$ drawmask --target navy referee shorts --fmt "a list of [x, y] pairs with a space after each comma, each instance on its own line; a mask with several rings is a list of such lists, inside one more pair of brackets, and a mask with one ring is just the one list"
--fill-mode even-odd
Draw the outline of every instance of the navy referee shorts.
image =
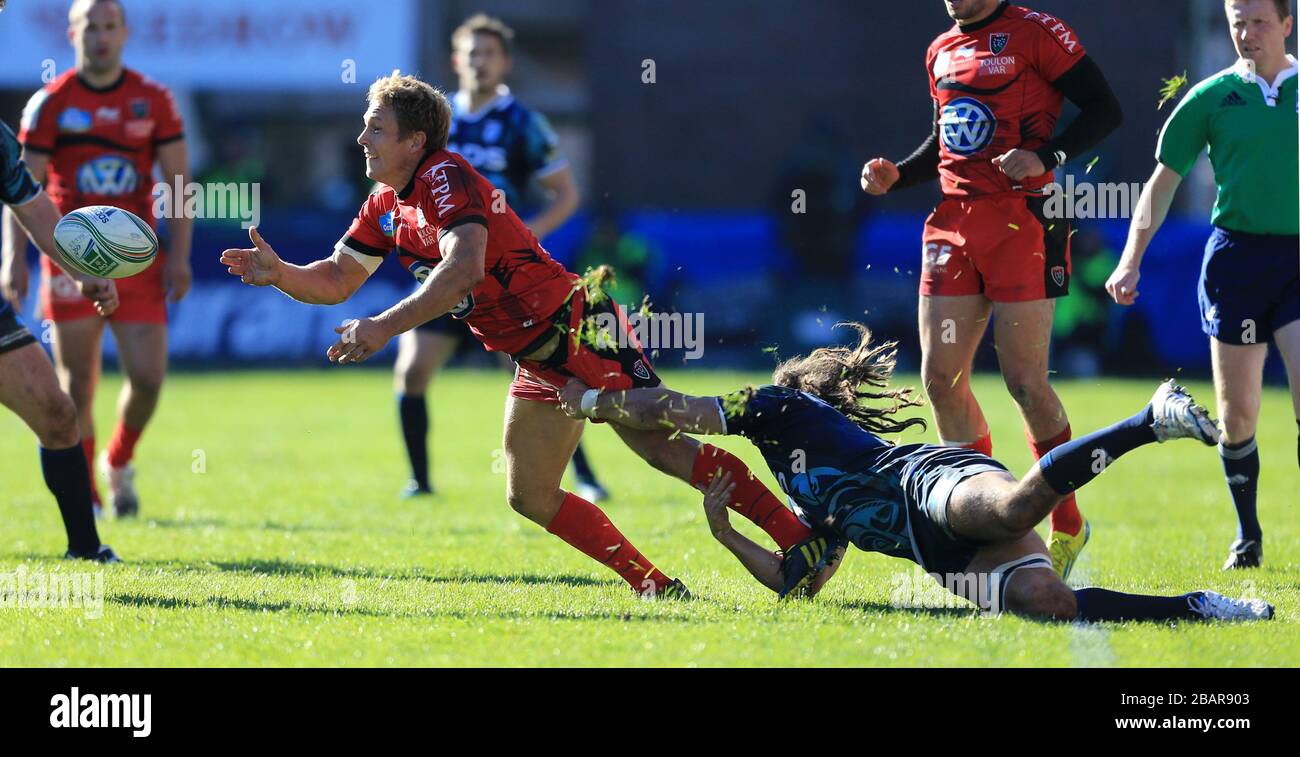
[[1216, 227], [1205, 248], [1198, 293], [1203, 333], [1224, 343], [1238, 345], [1270, 342], [1278, 329], [1300, 319], [1300, 236], [1252, 234]]

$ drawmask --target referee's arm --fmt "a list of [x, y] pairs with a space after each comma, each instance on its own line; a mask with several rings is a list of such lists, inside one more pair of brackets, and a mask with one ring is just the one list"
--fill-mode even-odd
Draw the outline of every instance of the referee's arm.
[[1134, 304], [1138, 295], [1137, 284], [1140, 277], [1140, 266], [1146, 250], [1166, 218], [1176, 193], [1183, 179], [1182, 175], [1158, 161], [1155, 171], [1141, 193], [1136, 211], [1131, 221], [1126, 244], [1119, 263], [1107, 281], [1106, 288], [1116, 303], [1127, 306]]

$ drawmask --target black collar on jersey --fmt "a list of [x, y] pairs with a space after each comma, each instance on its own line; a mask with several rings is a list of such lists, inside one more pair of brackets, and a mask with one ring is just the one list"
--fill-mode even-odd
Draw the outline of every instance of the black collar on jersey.
[[102, 87], [96, 87], [91, 84], [78, 72], [77, 78], [81, 85], [88, 90], [97, 93], [105, 93], [114, 90], [123, 84], [125, 78], [126, 70], [124, 67], [119, 76], [114, 82]]
[[411, 178], [408, 182], [397, 194], [398, 200], [405, 200], [414, 190], [416, 178], [420, 173], [420, 169], [437, 150], [432, 149], [428, 149], [422, 156], [416, 168], [413, 172]]
[[1001, 0], [996, 10], [988, 17], [980, 21], [970, 25], [958, 25], [959, 30], [963, 33], [969, 33], [977, 31], [990, 25], [1000, 19], [1009, 7], [1009, 0]]

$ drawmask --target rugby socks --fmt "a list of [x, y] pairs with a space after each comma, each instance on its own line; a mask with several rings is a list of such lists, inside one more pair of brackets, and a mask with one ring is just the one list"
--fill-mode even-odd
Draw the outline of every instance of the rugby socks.
[[1201, 593], [1197, 592], [1172, 597], [1129, 594], [1098, 588], [1075, 589], [1079, 621], [1151, 621], [1174, 620], [1203, 620], [1203, 616], [1192, 609], [1191, 600]]
[[86, 477], [90, 488], [92, 504], [96, 507], [102, 507], [102, 501], [100, 497], [93, 471], [95, 450], [95, 437], [92, 435], [82, 439], [81, 444], [84, 458]]
[[1238, 539], [1260, 541], [1262, 537], [1262, 532], [1257, 515], [1257, 485], [1260, 469], [1260, 461], [1256, 440], [1253, 436], [1249, 439], [1236, 445], [1220, 443], [1219, 450], [1225, 476], [1239, 522]]
[[431, 488], [430, 483], [427, 444], [427, 436], [429, 428], [429, 419], [425, 397], [421, 395], [417, 396], [398, 394], [398, 402], [400, 422], [413, 480], [422, 488], [427, 489]]
[[100, 546], [100, 541], [95, 524], [89, 487], [90, 473], [83, 450], [78, 444], [64, 449], [54, 450], [40, 447], [40, 462], [45, 484], [54, 496], [59, 507], [67, 535], [69, 551], [84, 553], [97, 551]]
[[[1052, 532], [1061, 532], [1071, 535], [1077, 535], [1083, 526], [1083, 519], [1078, 509], [1075, 496], [1071, 493], [1057, 505], [1050, 515], [1050, 527]], [[1045, 441], [1035, 441], [1029, 431], [1025, 429], [1026, 438], [1036, 461], [1057, 447], [1070, 441], [1072, 437], [1071, 427], [1067, 424], [1064, 430], [1054, 437]]]
[[785, 551], [811, 536], [812, 532], [759, 480], [741, 460], [728, 452], [709, 444], [702, 444], [694, 463], [690, 482], [693, 487], [699, 488], [707, 485], [715, 474], [720, 475], [724, 472], [730, 472], [736, 488], [733, 495], [734, 501], [728, 506], [762, 529], [777, 543], [780, 550]]
[[980, 453], [988, 457], [992, 457], [992, 449], [991, 432], [986, 432], [983, 436], [972, 442], [949, 442], [941, 439], [942, 446], [945, 446], [969, 449]]
[[567, 492], [560, 508], [547, 527], [547, 531], [593, 559], [607, 566], [622, 578], [637, 592], [643, 594], [654, 593], [673, 582], [644, 557], [619, 531], [602, 510], [576, 495]]
[[1297, 460], [1299, 466], [1300, 464], [1300, 419], [1297, 419], [1297, 429], [1298, 433], [1297, 442]]
[[591, 485], [598, 485], [595, 476], [583, 449], [580, 443], [575, 449], [572, 458], [572, 462], [576, 480], [581, 483]]
[[1043, 455], [1039, 462], [1041, 473], [1053, 490], [1062, 495], [1069, 494], [1088, 483], [1122, 455], [1144, 445], [1156, 442], [1155, 431], [1150, 427], [1154, 419], [1152, 407], [1148, 404], [1142, 411], [1128, 419], [1101, 430], [1061, 445]]
[[129, 464], [133, 458], [135, 447], [142, 433], [142, 429], [131, 428], [119, 421], [115, 428], [114, 432], [106, 449], [109, 465], [115, 468], [119, 468]]

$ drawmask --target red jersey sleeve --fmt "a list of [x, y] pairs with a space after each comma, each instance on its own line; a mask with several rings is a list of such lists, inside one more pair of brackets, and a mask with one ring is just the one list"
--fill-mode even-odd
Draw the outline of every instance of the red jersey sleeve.
[[1041, 28], [1033, 46], [1034, 66], [1046, 82], [1054, 82], [1067, 72], [1085, 56], [1085, 50], [1076, 33], [1060, 19], [1044, 14], [1030, 14], [1029, 22]]
[[477, 223], [488, 227], [487, 216], [489, 205], [473, 176], [462, 168], [455, 160], [448, 159], [435, 164], [423, 176], [428, 182], [428, 193], [422, 200], [421, 210], [438, 230], [439, 238], [452, 229], [465, 223]]
[[25, 148], [44, 153], [53, 153], [58, 132], [57, 121], [58, 108], [51, 103], [56, 95], [47, 87], [35, 92], [25, 106], [22, 115], [18, 140]]
[[153, 140], [155, 145], [164, 144], [184, 138], [183, 122], [173, 95], [168, 88], [155, 82], [150, 81], [153, 103], [152, 107], [155, 117], [154, 136]]
[[368, 196], [348, 230], [336, 245], [336, 250], [346, 249], [359, 255], [375, 258], [375, 265], [395, 247], [392, 209], [386, 210], [382, 192], [375, 192]]

